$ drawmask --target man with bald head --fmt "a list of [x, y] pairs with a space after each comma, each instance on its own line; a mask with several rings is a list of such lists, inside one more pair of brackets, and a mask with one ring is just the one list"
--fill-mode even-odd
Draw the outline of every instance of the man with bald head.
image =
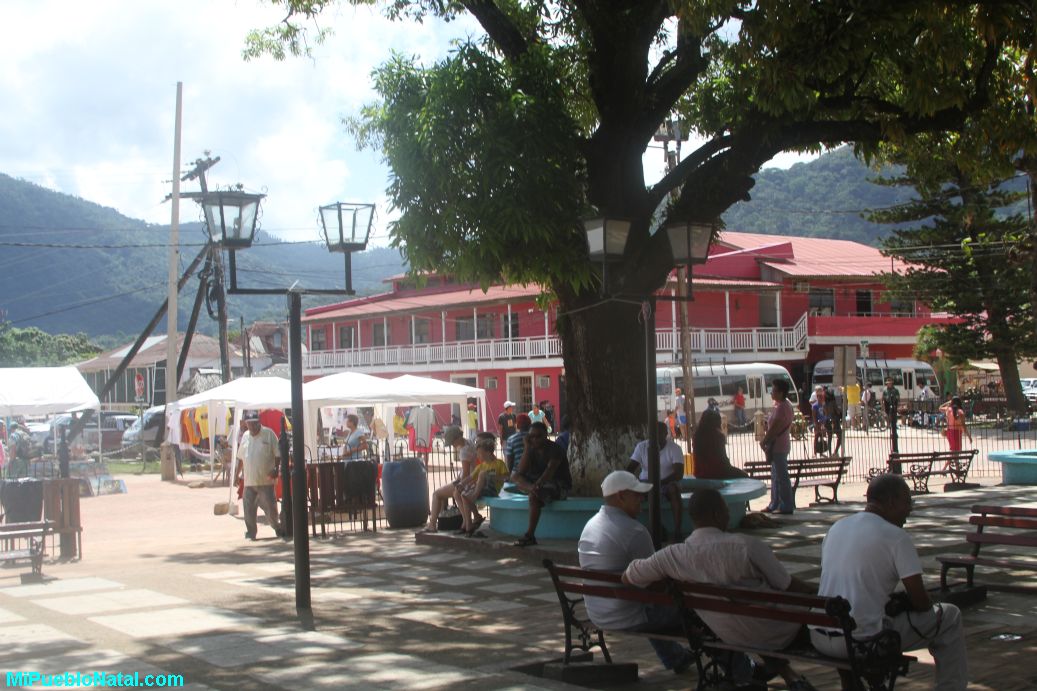
[[[866, 494], [867, 502], [864, 511], [836, 521], [822, 543], [822, 573], [819, 594], [825, 596], [842, 596], [850, 602], [852, 615], [857, 625], [853, 638], [863, 641], [879, 635], [884, 630], [894, 630], [899, 634], [903, 651], [929, 648], [935, 662], [937, 691], [967, 689], [967, 658], [960, 611], [952, 603], [933, 604], [923, 583], [921, 562], [911, 539], [903, 527], [912, 509], [912, 498], [907, 484], [901, 475], [883, 474], [871, 481]], [[811, 641], [818, 651], [834, 657], [847, 657], [846, 644], [841, 634], [814, 627], [811, 631]], [[891, 616], [886, 607], [892, 593], [902, 585], [904, 591], [902, 611]]]
[[[790, 575], [768, 546], [758, 539], [739, 534], [726, 532], [730, 517], [727, 503], [716, 489], [700, 489], [693, 493], [689, 502], [689, 512], [694, 528], [690, 536], [682, 543], [671, 545], [647, 558], [633, 561], [623, 574], [623, 583], [644, 587], [667, 578], [690, 582], [746, 588], [758, 588], [814, 594], [815, 588]], [[701, 618], [720, 639], [727, 643], [777, 651], [789, 645], [801, 630], [799, 624], [773, 621], [763, 625], [756, 619], [723, 613], [699, 612]], [[785, 664], [774, 670], [784, 676], [791, 689], [810, 689], [809, 683], [797, 675]]]

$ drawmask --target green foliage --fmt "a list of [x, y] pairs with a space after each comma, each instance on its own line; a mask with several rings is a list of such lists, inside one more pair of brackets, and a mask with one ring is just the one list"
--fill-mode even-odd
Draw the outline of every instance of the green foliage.
[[101, 350], [95, 345], [91, 344], [85, 334], [48, 334], [35, 327], [21, 329], [12, 327], [9, 322], [1, 322], [0, 327], [0, 366], [7, 367], [61, 366], [81, 361], [97, 355]]
[[1016, 356], [1037, 356], [1029, 283], [1031, 269], [1026, 262], [1018, 261], [1019, 245], [1026, 236], [1027, 220], [1019, 214], [998, 217], [996, 210], [1018, 200], [1020, 193], [1007, 191], [1000, 187], [1001, 180], [976, 177], [956, 164], [963, 159], [952, 141], [944, 141], [941, 145], [931, 140], [922, 161], [905, 152], [895, 159], [912, 169], [925, 171], [922, 179], [906, 175], [896, 180], [895, 184], [915, 187], [919, 197], [906, 205], [872, 214], [872, 219], [881, 223], [918, 224], [896, 229], [884, 243], [885, 253], [909, 263], [905, 270], [889, 277], [887, 286], [896, 294], [924, 301], [934, 310], [948, 312], [960, 319], [959, 323], [925, 333], [927, 349], [941, 348], [953, 361], [990, 357], [1010, 352]]
[[[409, 210], [393, 227], [394, 244], [403, 251], [413, 270], [449, 270], [462, 278], [490, 283], [504, 276], [518, 282], [540, 280], [545, 274], [562, 275], [576, 286], [587, 277], [579, 271], [584, 245], [579, 219], [582, 203], [583, 176], [571, 166], [579, 159], [576, 123], [567, 115], [554, 60], [535, 51], [515, 65], [495, 60], [472, 42], [459, 44], [448, 58], [428, 69], [420, 69], [413, 60], [397, 55], [375, 72], [375, 87], [386, 101], [366, 108], [354, 128], [361, 140], [376, 139], [395, 170], [388, 193], [395, 207]], [[529, 252], [530, 248], [552, 249], [548, 252]], [[526, 90], [525, 83], [538, 85], [535, 90]]]

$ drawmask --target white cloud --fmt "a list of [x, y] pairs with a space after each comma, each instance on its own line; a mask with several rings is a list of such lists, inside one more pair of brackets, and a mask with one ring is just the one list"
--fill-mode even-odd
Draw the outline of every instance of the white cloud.
[[[385, 200], [388, 171], [373, 151], [358, 152], [340, 121], [374, 99], [370, 73], [394, 51], [431, 61], [447, 53], [451, 38], [478, 33], [473, 21], [389, 22], [371, 8], [339, 4], [320, 19], [336, 32], [325, 45], [314, 46], [314, 58], [243, 60], [241, 53], [248, 30], [278, 23], [283, 10], [257, 0], [91, 0], [4, 0], [5, 35], [0, 44], [0, 172], [113, 207], [128, 216], [166, 225], [170, 219], [170, 205], [162, 201], [171, 190], [176, 82], [184, 82], [182, 168], [209, 150], [222, 160], [210, 173], [211, 186], [237, 184], [268, 194], [263, 213], [263, 228], [288, 239], [317, 238], [316, 207], [336, 200], [378, 202], [377, 234], [384, 245], [386, 224], [394, 217]], [[651, 149], [645, 159], [649, 179], [662, 170], [662, 154]], [[192, 202], [182, 202], [181, 218], [186, 221], [199, 218]], [[187, 182], [184, 191], [198, 189]]]
[[[372, 151], [358, 152], [340, 121], [374, 98], [369, 73], [395, 50], [431, 59], [446, 53], [450, 37], [471, 30], [471, 24], [390, 23], [370, 8], [338, 7], [321, 19], [336, 31], [326, 44], [314, 47], [314, 58], [243, 60], [241, 53], [247, 31], [276, 23], [282, 16], [280, 9], [247, 0], [174, 0], [69, 2], [62, 0], [8, 0], [3, 4], [7, 31], [0, 45], [0, 98], [5, 105], [0, 124], [0, 171], [112, 207], [127, 215], [156, 223], [169, 223], [170, 205], [161, 201], [171, 190], [176, 82], [183, 82], [182, 167], [209, 151], [222, 160], [210, 173], [211, 186], [242, 183], [249, 189], [267, 191], [263, 228], [292, 240], [317, 238], [316, 207], [336, 200], [379, 201], [379, 223], [387, 219], [384, 194], [388, 172]], [[183, 202], [181, 219], [198, 218], [193, 203]]]

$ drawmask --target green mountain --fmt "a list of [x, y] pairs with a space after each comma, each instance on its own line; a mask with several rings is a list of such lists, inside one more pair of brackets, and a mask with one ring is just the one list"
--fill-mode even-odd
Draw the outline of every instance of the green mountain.
[[[726, 227], [733, 231], [753, 232], [853, 240], [872, 245], [878, 245], [882, 237], [889, 233], [892, 226], [871, 223], [862, 216], [868, 212], [902, 204], [915, 196], [912, 189], [881, 186], [870, 181], [878, 177], [890, 177], [900, 171], [888, 169], [882, 172], [870, 169], [854, 157], [850, 147], [844, 146], [822, 155], [813, 161], [795, 164], [788, 169], [764, 169], [755, 176], [756, 185], [750, 192], [751, 200], [735, 204], [723, 216]], [[1010, 189], [1025, 190], [1024, 178], [1018, 178], [1005, 185]], [[1014, 213], [1026, 213], [1024, 200], [1009, 210]]]
[[[169, 227], [128, 218], [109, 208], [0, 174], [0, 317], [18, 327], [36, 326], [50, 333], [84, 333], [106, 344], [138, 335], [167, 296]], [[283, 243], [259, 231], [255, 247], [238, 254], [238, 282], [241, 287], [287, 287], [295, 281], [315, 289], [343, 286], [343, 259], [318, 244]], [[377, 248], [352, 256], [353, 286], [359, 295], [384, 290], [382, 279], [406, 270], [401, 257], [395, 249]], [[228, 314], [232, 329], [241, 316], [247, 323], [260, 318], [283, 319], [287, 309], [284, 296], [228, 296]], [[206, 240], [203, 226], [190, 222], [180, 228], [181, 272], [198, 253]], [[197, 289], [198, 281], [193, 276], [179, 294], [179, 329], [186, 327]], [[215, 334], [216, 325], [202, 310], [198, 329]], [[326, 303], [333, 298], [308, 299], [305, 305]], [[165, 319], [155, 331], [165, 332]]]

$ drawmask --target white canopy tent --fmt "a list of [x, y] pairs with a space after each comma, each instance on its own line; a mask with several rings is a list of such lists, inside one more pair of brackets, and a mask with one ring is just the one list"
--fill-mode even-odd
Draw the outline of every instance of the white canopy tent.
[[5, 416], [23, 415], [28, 416], [37, 416], [90, 409], [99, 410], [100, 406], [99, 400], [76, 367], [39, 367], [35, 368], [0, 368], [0, 415]]
[[[0, 416], [39, 416], [93, 409], [99, 419], [100, 401], [76, 367], [36, 367], [32, 368], [0, 368]], [[98, 423], [98, 449], [102, 448], [101, 437], [101, 425]]]
[[[256, 378], [241, 378], [171, 403], [166, 410], [166, 423], [170, 433], [166, 436], [171, 440], [178, 439], [180, 411], [201, 406], [207, 406], [211, 439], [218, 434], [226, 434], [230, 442], [231, 458], [236, 458], [238, 435], [227, 432], [238, 429], [243, 410], [271, 408], [282, 409], [291, 406], [291, 385], [289, 380], [277, 377], [260, 377]], [[234, 407], [234, 417], [229, 429], [225, 426], [226, 412], [229, 407]], [[210, 466], [214, 465], [215, 444], [210, 443]]]
[[[305, 432], [306, 444], [311, 448], [316, 448], [318, 435], [317, 424], [317, 412], [320, 407], [338, 407], [381, 406], [381, 416], [383, 420], [391, 420], [391, 407], [426, 404], [457, 404], [464, 410], [469, 398], [476, 398], [483, 415], [483, 423], [485, 427], [486, 401], [484, 390], [455, 383], [410, 375], [405, 375], [389, 380], [352, 372], [343, 372], [324, 377], [304, 384], [303, 395], [306, 403]], [[393, 428], [390, 423], [387, 427], [392, 445]], [[462, 415], [462, 421], [467, 432], [466, 416]]]

